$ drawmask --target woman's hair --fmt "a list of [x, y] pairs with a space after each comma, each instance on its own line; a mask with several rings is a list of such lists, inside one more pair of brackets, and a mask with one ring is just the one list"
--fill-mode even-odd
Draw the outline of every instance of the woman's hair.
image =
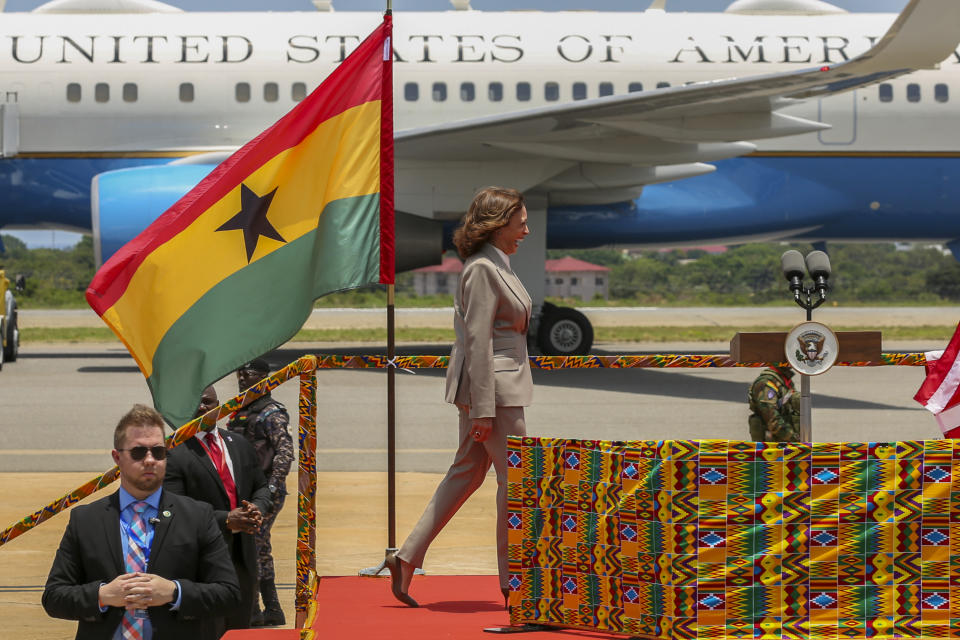
[[514, 189], [491, 186], [480, 190], [475, 196], [461, 222], [453, 234], [453, 241], [461, 258], [465, 259], [477, 252], [496, 230], [508, 224], [512, 215], [524, 206], [524, 199], [521, 193]]

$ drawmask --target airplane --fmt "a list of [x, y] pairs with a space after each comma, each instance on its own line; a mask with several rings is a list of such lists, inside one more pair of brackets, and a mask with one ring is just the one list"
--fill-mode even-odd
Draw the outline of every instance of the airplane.
[[[456, 11], [394, 14], [394, 73], [398, 271], [435, 263], [475, 190], [490, 183], [512, 186], [525, 192], [531, 233], [512, 262], [537, 304], [532, 331], [543, 354], [587, 354], [593, 330], [581, 312], [544, 303], [546, 249], [609, 245], [674, 246], [768, 240], [826, 241], [890, 239], [941, 242], [960, 250], [959, 179], [960, 128], [953, 107], [960, 98], [960, 1], [911, 0], [900, 14], [850, 14], [821, 0], [736, 0], [722, 13], [670, 13], [656, 0], [644, 12], [486, 12], [471, 10], [467, 0], [452, 0]], [[98, 264], [138, 233], [218, 164], [306, 96], [382, 19], [375, 12], [189, 13], [155, 0], [53, 0], [28, 13], [3, 13], [0, 38], [0, 228], [56, 228], [92, 232]]]

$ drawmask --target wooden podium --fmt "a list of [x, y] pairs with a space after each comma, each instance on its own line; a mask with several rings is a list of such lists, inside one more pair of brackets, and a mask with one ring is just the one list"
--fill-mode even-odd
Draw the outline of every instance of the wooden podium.
[[[737, 332], [730, 342], [730, 357], [740, 363], [752, 363], [759, 362], [772, 364], [786, 361], [785, 348], [786, 332], [769, 332], [757, 333]], [[879, 362], [881, 354], [881, 331], [837, 331], [836, 333], [839, 345], [837, 362]]]
[[[732, 359], [739, 363], [765, 363], [769, 365], [786, 362], [785, 343], [789, 332], [742, 333], [738, 331], [730, 342], [730, 354]], [[838, 345], [836, 362], [879, 362], [881, 357], [881, 331], [866, 331], [844, 332], [835, 332]], [[810, 389], [810, 376], [800, 374], [800, 398], [800, 436], [803, 441], [812, 443], [812, 403]]]

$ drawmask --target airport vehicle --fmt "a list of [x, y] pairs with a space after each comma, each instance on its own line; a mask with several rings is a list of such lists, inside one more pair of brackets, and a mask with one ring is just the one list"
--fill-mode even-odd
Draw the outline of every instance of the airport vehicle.
[[[4, 270], [0, 268], [0, 298], [3, 302], [0, 317], [0, 370], [5, 362], [13, 362], [17, 360], [19, 348], [18, 308], [16, 300], [11, 289], [11, 281], [7, 278]], [[17, 277], [17, 284], [18, 290], [22, 289], [22, 277]]]
[[[536, 338], [545, 353], [585, 353], [590, 327], [582, 313], [544, 305], [544, 250], [613, 244], [667, 246], [792, 238], [812, 241], [857, 239], [926, 240], [960, 247], [958, 157], [960, 138], [955, 102], [960, 99], [960, 1], [910, 0], [901, 14], [848, 14], [820, 0], [736, 0], [722, 14], [669, 13], [655, 0], [647, 11], [633, 13], [456, 11], [394, 15], [398, 270], [435, 263], [455, 221], [478, 186], [506, 183], [527, 193], [531, 233], [513, 262], [540, 310]], [[0, 185], [0, 226], [92, 230], [100, 261], [130, 239], [227, 156], [302, 99], [381, 19], [379, 12], [187, 13], [152, 0], [55, 0], [30, 13], [5, 13], [0, 24]]]

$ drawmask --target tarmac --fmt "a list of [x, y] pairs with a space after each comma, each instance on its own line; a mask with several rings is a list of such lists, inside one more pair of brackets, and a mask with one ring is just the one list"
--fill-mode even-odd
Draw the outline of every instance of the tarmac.
[[[14, 523], [110, 467], [108, 433], [117, 417], [133, 402], [150, 401], [141, 374], [118, 342], [69, 345], [23, 344], [20, 360], [2, 370], [4, 442], [0, 454], [0, 526]], [[661, 370], [536, 371], [536, 402], [527, 412], [528, 431], [535, 435], [605, 439], [688, 438], [737, 438], [746, 436], [745, 390], [756, 371], [745, 369]], [[380, 371], [326, 371], [319, 374], [318, 427], [317, 568], [320, 575], [351, 575], [381, 562], [388, 542], [384, 421], [386, 376]], [[868, 369], [837, 368], [814, 379], [814, 438], [876, 441], [935, 437], [934, 419], [911, 400], [923, 377], [922, 367], [879, 367]], [[397, 534], [401, 543], [430, 497], [456, 446], [453, 413], [440, 399], [442, 370], [398, 374]], [[77, 623], [47, 618], [40, 605], [42, 589], [68, 516], [62, 513], [0, 548], [0, 640], [73, 639]], [[430, 574], [493, 574], [496, 570], [493, 529], [495, 482], [490, 477], [433, 543], [424, 568]], [[802, 310], [786, 309], [658, 309], [606, 310], [591, 321], [666, 325], [791, 326], [802, 319]], [[826, 309], [817, 319], [838, 326], [952, 325], [960, 316], [960, 307], [877, 309]], [[280, 594], [291, 628], [294, 616], [296, 508], [290, 499], [273, 530]], [[725, 353], [726, 343], [596, 345], [600, 353]], [[91, 312], [22, 312], [22, 326], [78, 326], [78, 322], [101, 323]], [[324, 309], [310, 320], [324, 326], [381, 322], [383, 309], [344, 312]], [[358, 352], [371, 345], [290, 344], [270, 355], [273, 362], [285, 364], [305, 352]], [[397, 323], [402, 326], [449, 326], [448, 310], [400, 310]], [[884, 343], [884, 350], [921, 351], [946, 346], [929, 341]], [[296, 384], [288, 384], [274, 392], [289, 406], [296, 407]], [[445, 353], [449, 345], [406, 345], [407, 353]], [[236, 390], [229, 378], [216, 383], [222, 400]], [[290, 473], [287, 489], [296, 492], [296, 474]]]

